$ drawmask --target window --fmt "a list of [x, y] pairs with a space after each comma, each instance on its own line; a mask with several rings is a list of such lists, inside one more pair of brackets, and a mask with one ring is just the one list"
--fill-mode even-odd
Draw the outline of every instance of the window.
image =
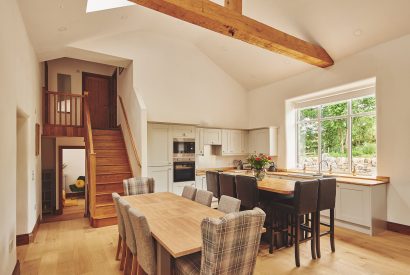
[[71, 93], [71, 75], [57, 73], [57, 92], [62, 93], [58, 98], [57, 112], [62, 112], [69, 113], [71, 104], [70, 103], [70, 98], [65, 95]]
[[344, 173], [349, 173], [355, 169], [358, 175], [376, 175], [376, 99], [374, 95], [370, 96], [356, 98], [297, 109], [297, 167], [300, 168], [306, 167], [307, 170], [318, 171], [321, 167], [323, 171], [327, 171], [332, 167], [333, 172]]

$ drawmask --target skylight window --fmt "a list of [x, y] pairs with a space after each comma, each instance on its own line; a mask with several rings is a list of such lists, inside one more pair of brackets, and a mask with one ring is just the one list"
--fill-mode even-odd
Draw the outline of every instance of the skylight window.
[[86, 11], [87, 13], [104, 10], [111, 9], [128, 6], [134, 5], [136, 4], [126, 0], [88, 0], [87, 2], [87, 6]]

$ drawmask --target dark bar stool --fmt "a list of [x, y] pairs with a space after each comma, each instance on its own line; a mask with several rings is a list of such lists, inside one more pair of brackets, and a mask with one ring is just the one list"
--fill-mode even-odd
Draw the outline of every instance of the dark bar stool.
[[222, 172], [220, 175], [219, 173], [220, 192], [220, 196], [224, 196], [223, 195], [235, 198], [237, 197], [236, 191], [235, 176], [236, 175], [223, 174]]
[[[311, 233], [310, 237], [306, 238], [306, 240], [311, 240], [311, 250], [312, 258], [316, 260], [315, 241], [316, 232], [315, 227], [315, 220], [317, 208], [318, 194], [319, 183], [317, 179], [313, 181], [302, 181], [304, 182], [297, 181], [295, 184], [294, 193], [294, 197], [290, 204], [281, 202], [273, 202], [272, 206], [277, 211], [291, 216], [291, 221], [292, 227], [290, 235], [295, 246], [295, 258], [296, 266], [300, 267], [300, 255], [299, 251], [300, 235], [300, 230], [302, 229]], [[306, 214], [311, 214], [311, 227], [309, 227], [305, 224], [302, 225], [302, 219]], [[286, 221], [284, 230], [288, 231]]]
[[207, 186], [207, 190], [213, 193], [213, 196], [217, 198], [219, 202], [220, 196], [220, 189], [219, 176], [219, 172], [213, 171], [206, 171], [206, 178]]
[[236, 188], [237, 198], [242, 201], [241, 202], [241, 209], [246, 210], [251, 210], [255, 207], [259, 207], [259, 192], [257, 184], [257, 181], [255, 177], [243, 176], [237, 175], [236, 178]]
[[[332, 252], [335, 252], [334, 227], [334, 214], [336, 195], [336, 178], [327, 178], [325, 179], [319, 179], [319, 184], [318, 201], [316, 217], [316, 230], [317, 234], [316, 239], [316, 247], [317, 257], [319, 258], [321, 257], [320, 244], [320, 237], [326, 235], [330, 234], [330, 240], [331, 248]], [[320, 222], [320, 210], [330, 210], [329, 224], [323, 223]], [[326, 226], [330, 228], [328, 231], [320, 232], [320, 225]]]

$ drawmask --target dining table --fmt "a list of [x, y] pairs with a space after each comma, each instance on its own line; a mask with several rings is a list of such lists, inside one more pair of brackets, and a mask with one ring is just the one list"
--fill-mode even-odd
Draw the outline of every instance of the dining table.
[[156, 244], [157, 262], [157, 274], [172, 274], [172, 260], [181, 257], [201, 251], [202, 246], [201, 225], [202, 220], [207, 217], [216, 218], [223, 217], [225, 213], [169, 192], [162, 192], [122, 197], [133, 207], [136, 208], [145, 215], [151, 230], [152, 237], [154, 238]]

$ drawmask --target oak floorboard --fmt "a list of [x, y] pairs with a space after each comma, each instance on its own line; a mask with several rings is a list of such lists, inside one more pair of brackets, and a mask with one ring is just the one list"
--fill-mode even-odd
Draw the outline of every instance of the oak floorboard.
[[[410, 236], [388, 231], [374, 237], [341, 228], [336, 228], [336, 253], [331, 253], [328, 236], [322, 237], [321, 243], [322, 258], [317, 260], [311, 260], [309, 242], [300, 245], [301, 267], [296, 269], [294, 262], [294, 252], [292, 247], [276, 251], [272, 254], [268, 254], [268, 244], [262, 244], [258, 255], [255, 274], [259, 275], [278, 274], [346, 274], [350, 275], [363, 274], [409, 274], [410, 268]], [[116, 247], [118, 234], [116, 225], [100, 228], [91, 228], [87, 219], [81, 219], [41, 224], [35, 242], [17, 248], [17, 255], [21, 265], [21, 274], [123, 274], [119, 270], [119, 261], [115, 260]]]

